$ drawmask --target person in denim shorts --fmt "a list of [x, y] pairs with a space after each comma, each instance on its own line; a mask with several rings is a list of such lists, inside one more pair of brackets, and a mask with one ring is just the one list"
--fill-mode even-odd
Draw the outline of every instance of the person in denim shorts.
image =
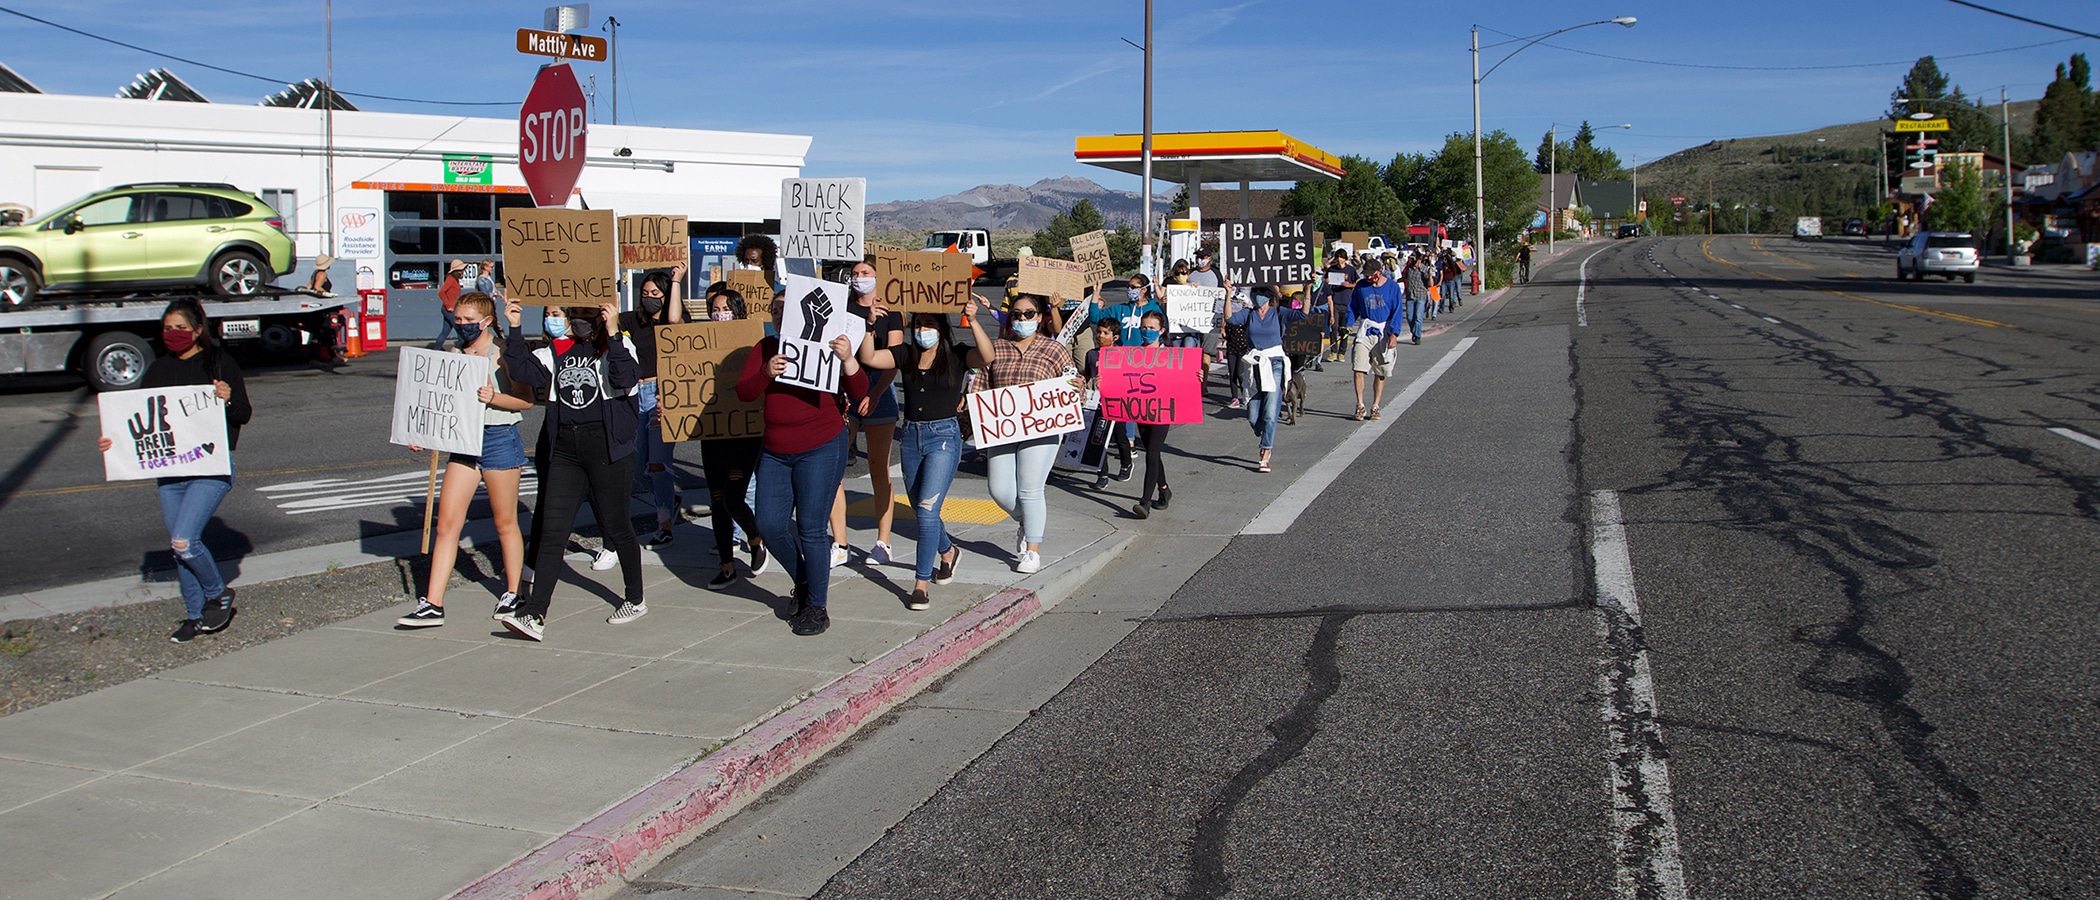
[[497, 604], [497, 616], [515, 606], [524, 562], [524, 542], [518, 521], [520, 479], [527, 459], [517, 425], [533, 401], [513, 395], [501, 358], [493, 300], [486, 294], [475, 292], [461, 296], [455, 308], [455, 328], [462, 338], [459, 352], [491, 359], [491, 383], [480, 388], [479, 395], [486, 406], [483, 418], [483, 450], [479, 456], [450, 453], [439, 499], [426, 591], [414, 610], [397, 620], [398, 627], [419, 628], [444, 625], [444, 596], [455, 565], [461, 534], [477, 488], [485, 486], [503, 557], [505, 589]]

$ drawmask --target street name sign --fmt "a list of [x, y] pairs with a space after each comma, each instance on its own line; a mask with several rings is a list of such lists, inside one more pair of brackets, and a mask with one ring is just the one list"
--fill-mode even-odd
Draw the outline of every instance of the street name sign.
[[606, 61], [608, 57], [608, 45], [606, 39], [588, 36], [564, 34], [558, 32], [519, 28], [516, 37], [516, 49], [521, 53], [590, 61]]

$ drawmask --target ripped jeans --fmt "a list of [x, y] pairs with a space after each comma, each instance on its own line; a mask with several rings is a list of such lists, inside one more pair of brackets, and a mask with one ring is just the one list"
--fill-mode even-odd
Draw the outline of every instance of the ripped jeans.
[[916, 542], [917, 581], [930, 581], [942, 556], [954, 546], [941, 517], [941, 510], [956, 474], [962, 448], [960, 427], [957, 418], [947, 418], [929, 421], [901, 421], [897, 427], [902, 459], [902, 470], [917, 529]]
[[202, 532], [231, 488], [232, 476], [165, 477], [157, 481], [163, 517], [177, 564], [178, 578], [188, 619], [200, 619], [206, 601], [219, 598], [227, 589], [215, 559], [202, 540]]

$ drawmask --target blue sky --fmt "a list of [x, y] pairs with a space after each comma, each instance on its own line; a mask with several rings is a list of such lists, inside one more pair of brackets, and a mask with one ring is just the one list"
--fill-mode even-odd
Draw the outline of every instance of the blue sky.
[[[1481, 25], [1483, 45], [1619, 15], [1639, 16], [1636, 28], [1602, 26], [1571, 32], [1523, 52], [1483, 81], [1484, 128], [1509, 130], [1530, 150], [1551, 123], [1634, 124], [1600, 131], [1600, 143], [1644, 161], [1716, 138], [1787, 132], [1874, 117], [1913, 59], [1930, 52], [1971, 95], [2038, 97], [2056, 62], [2100, 47], [2090, 38], [1953, 59], [2071, 37], [1937, 0], [1884, 3], [1672, 0], [1452, 3], [1155, 0], [1155, 127], [1158, 131], [1280, 129], [1330, 151], [1376, 157], [1436, 149], [1448, 133], [1470, 130], [1468, 28]], [[1140, 129], [1141, 54], [1118, 38], [1142, 39], [1142, 0], [1063, 0], [1059, 3], [767, 0], [740, 3], [608, 0], [592, 4], [595, 19], [620, 19], [620, 119], [625, 124], [813, 134], [807, 176], [868, 176], [871, 201], [929, 198], [986, 183], [1026, 183], [1074, 174], [1134, 191], [1138, 179], [1073, 162], [1072, 137]], [[357, 0], [335, 4], [336, 82], [340, 90], [430, 99], [517, 102], [541, 59], [514, 52], [514, 29], [538, 26], [544, 2]], [[322, 0], [221, 0], [200, 4], [114, 0], [0, 1], [0, 5], [154, 49], [279, 79], [322, 74], [324, 17]], [[217, 102], [254, 103], [276, 86], [155, 58], [0, 14], [1, 60], [48, 92], [108, 96], [150, 66], [165, 65]], [[2100, 6], [2089, 0], [1986, 0], [1988, 6], [2100, 33]], [[358, 100], [367, 109], [512, 117], [514, 107], [461, 108]], [[1896, 64], [1810, 70], [1692, 68], [1608, 59], [1575, 51], [1670, 63], [1754, 67]], [[578, 64], [579, 74], [597, 74], [600, 120], [610, 120], [611, 69], [603, 64]], [[1483, 51], [1483, 69], [1516, 45]]]

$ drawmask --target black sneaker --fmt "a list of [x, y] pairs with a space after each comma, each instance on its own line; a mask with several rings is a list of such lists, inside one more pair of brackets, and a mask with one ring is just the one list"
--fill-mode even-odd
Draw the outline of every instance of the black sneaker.
[[753, 545], [750, 551], [750, 564], [751, 574], [755, 576], [764, 574], [770, 566], [770, 556], [763, 545]]
[[427, 599], [419, 598], [418, 604], [412, 612], [397, 619], [397, 626], [405, 628], [418, 628], [444, 625], [444, 608], [431, 604]]
[[[499, 622], [516, 611], [520, 603], [521, 598], [519, 592], [505, 592], [499, 598], [494, 610], [493, 618]], [[520, 587], [529, 592], [529, 583], [522, 583]]]
[[1114, 477], [1114, 480], [1121, 482], [1127, 482], [1133, 477], [1133, 468], [1129, 466], [1123, 466]]
[[956, 564], [959, 559], [959, 553], [955, 553], [955, 559], [942, 559], [938, 562], [934, 575], [933, 582], [938, 585], [945, 585], [954, 581]]
[[206, 634], [219, 632], [228, 627], [238, 611], [234, 605], [235, 591], [229, 587], [220, 597], [207, 601], [203, 609], [199, 631]]
[[915, 589], [906, 604], [908, 610], [921, 611], [930, 609], [931, 602], [929, 593], [923, 589]]
[[1092, 488], [1097, 491], [1105, 490], [1110, 480], [1110, 476], [1104, 472], [1095, 481]]
[[815, 636], [823, 633], [828, 629], [829, 623], [828, 613], [825, 607], [805, 603], [790, 621], [792, 633], [799, 636]]
[[1159, 489], [1158, 498], [1152, 505], [1154, 509], [1163, 510], [1168, 507], [1171, 495], [1171, 489], [1165, 485], [1161, 485]]
[[641, 543], [645, 546], [649, 546], [653, 547], [667, 545], [673, 543], [673, 533], [668, 529], [661, 529], [649, 538]]
[[743, 578], [733, 566], [720, 572], [706, 585], [707, 589], [714, 591], [723, 591], [739, 582]]
[[1133, 506], [1132, 511], [1134, 517], [1140, 519], [1145, 519], [1149, 518], [1150, 512], [1150, 504], [1145, 501], [1140, 501]]
[[169, 636], [170, 641], [176, 643], [187, 643], [201, 633], [201, 619], [186, 619], [179, 622], [178, 627]]

